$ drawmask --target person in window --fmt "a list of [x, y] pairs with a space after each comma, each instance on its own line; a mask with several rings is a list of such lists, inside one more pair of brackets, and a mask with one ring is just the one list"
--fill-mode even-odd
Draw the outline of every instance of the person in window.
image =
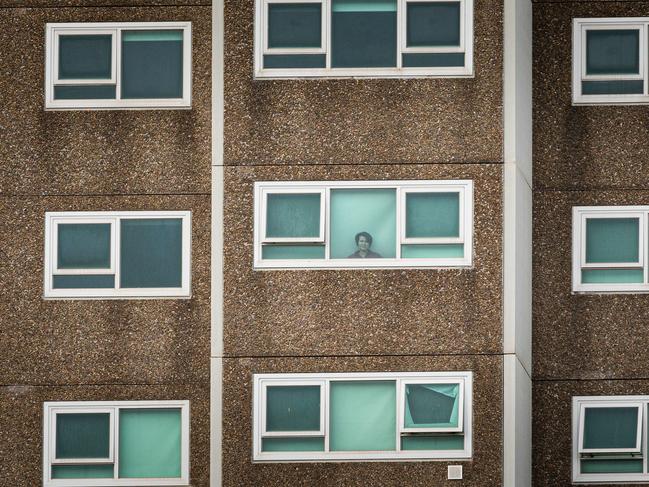
[[352, 254], [347, 257], [350, 258], [380, 258], [383, 257], [379, 254], [370, 250], [372, 243], [373, 239], [371, 235], [367, 232], [363, 231], [356, 234], [355, 240], [358, 250]]

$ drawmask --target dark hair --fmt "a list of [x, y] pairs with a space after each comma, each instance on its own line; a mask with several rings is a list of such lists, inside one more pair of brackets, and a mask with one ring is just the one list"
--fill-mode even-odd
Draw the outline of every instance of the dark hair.
[[368, 232], [363, 231], [358, 233], [355, 236], [355, 241], [358, 246], [359, 240], [359, 239], [362, 235], [367, 240], [370, 246], [372, 245], [373, 238], [372, 237]]

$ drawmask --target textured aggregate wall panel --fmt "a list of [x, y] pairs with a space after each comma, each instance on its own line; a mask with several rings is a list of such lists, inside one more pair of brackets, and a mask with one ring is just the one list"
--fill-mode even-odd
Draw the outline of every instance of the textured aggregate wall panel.
[[[0, 384], [73, 384], [124, 383], [137, 384], [195, 382], [207, 384], [209, 379], [210, 305], [210, 196], [163, 196], [85, 197], [58, 197], [0, 198], [0, 276]], [[192, 299], [106, 300], [43, 300], [43, 280], [44, 216], [46, 211], [80, 211], [85, 210], [192, 210]]]
[[[3, 57], [0, 72], [0, 124], [2, 135], [0, 150], [0, 194], [74, 194], [185, 193], [210, 191], [211, 138], [211, 7], [77, 8], [0, 8], [0, 51]], [[104, 22], [108, 21], [191, 21], [193, 30], [193, 98], [191, 110], [94, 110], [44, 111], [45, 24], [49, 22]]]
[[[226, 356], [327, 355], [466, 353], [500, 353], [502, 349], [502, 165], [429, 165], [398, 165], [230, 167], [225, 169], [224, 246], [224, 340]], [[378, 180], [383, 179], [474, 179], [474, 267], [461, 269], [376, 270], [253, 270], [253, 185], [255, 181], [280, 180]]]
[[341, 79], [253, 80], [254, 0], [226, 0], [225, 7], [225, 163], [231, 165], [286, 164], [357, 164], [439, 162], [500, 162], [503, 158], [502, 76], [503, 68], [503, 0], [475, 0], [475, 79]]
[[[242, 359], [224, 359], [223, 420], [223, 487], [254, 486], [356, 486], [413, 486], [417, 485], [495, 487], [502, 485], [502, 358], [495, 356], [478, 356], [468, 357], [454, 356], [434, 357], [421, 356], [417, 357], [366, 357]], [[468, 371], [474, 371], [473, 456], [472, 461], [434, 462], [361, 462], [331, 463], [252, 463], [252, 426], [251, 422], [252, 400], [252, 374], [257, 373], [395, 371]], [[446, 481], [448, 464], [463, 464], [464, 481]]]

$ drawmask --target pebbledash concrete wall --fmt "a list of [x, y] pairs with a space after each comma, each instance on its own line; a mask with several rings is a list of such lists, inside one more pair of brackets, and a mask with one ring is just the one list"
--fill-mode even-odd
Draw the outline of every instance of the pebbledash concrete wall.
[[649, 389], [649, 363], [646, 359], [646, 344], [649, 337], [649, 294], [624, 294], [578, 295], [571, 292], [571, 231], [573, 206], [628, 205], [646, 205], [649, 201], [649, 157], [649, 106], [571, 106], [571, 65], [572, 19], [582, 17], [649, 17], [649, 2], [627, 1], [592, 1], [570, 2], [538, 1], [534, 5], [534, 212], [533, 317], [534, 373], [533, 388], [534, 486], [571, 485], [571, 404], [573, 396], [646, 394]]
[[[42, 483], [42, 410], [44, 401], [129, 400], [189, 400], [191, 411], [191, 486], [209, 486], [209, 405], [211, 156], [211, 4], [199, 1], [51, 0], [0, 1], [0, 276], [0, 485], [33, 487]], [[43, 300], [44, 212], [83, 210], [190, 210], [192, 214], [192, 298], [183, 300]], [[193, 69], [193, 100], [191, 110], [44, 111], [45, 23], [50, 22], [173, 21], [192, 21]]]

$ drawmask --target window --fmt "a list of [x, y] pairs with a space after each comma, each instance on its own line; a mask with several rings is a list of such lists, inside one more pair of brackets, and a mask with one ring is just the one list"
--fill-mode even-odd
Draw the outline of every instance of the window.
[[128, 401], [122, 402], [44, 402], [44, 487], [97, 486], [134, 486], [189, 485], [189, 401]]
[[53, 109], [105, 108], [188, 108], [191, 103], [191, 22], [152, 22], [148, 23], [78, 23], [46, 24], [46, 108]]
[[420, 459], [467, 459], [471, 457], [471, 411], [472, 372], [415, 372], [408, 373], [263, 374], [254, 375], [254, 461], [395, 460]]
[[649, 18], [593, 18], [589, 19], [574, 19], [573, 26], [573, 104], [626, 104], [649, 103], [649, 62], [647, 48]]
[[44, 297], [49, 298], [67, 298], [190, 297], [190, 259], [191, 237], [190, 212], [179, 211], [157, 212], [46, 212], [45, 243], [45, 272]]
[[579, 292], [649, 292], [647, 265], [649, 248], [646, 241], [647, 223], [649, 216], [649, 206], [622, 206], [618, 207], [573, 207], [573, 290]]
[[413, 76], [472, 76], [473, 26], [473, 0], [256, 0], [256, 33], [255, 52], [256, 76], [273, 78], [288, 77], [334, 77], [347, 76], [370, 77]]
[[255, 184], [255, 268], [334, 268], [470, 266], [472, 261], [473, 188], [472, 181], [458, 181], [259, 182]]
[[616, 396], [611, 397], [573, 397], [573, 481], [589, 483], [612, 483], [645, 482], [649, 480], [646, 452], [647, 446], [646, 438], [647, 432], [646, 423], [647, 407], [649, 396]]

